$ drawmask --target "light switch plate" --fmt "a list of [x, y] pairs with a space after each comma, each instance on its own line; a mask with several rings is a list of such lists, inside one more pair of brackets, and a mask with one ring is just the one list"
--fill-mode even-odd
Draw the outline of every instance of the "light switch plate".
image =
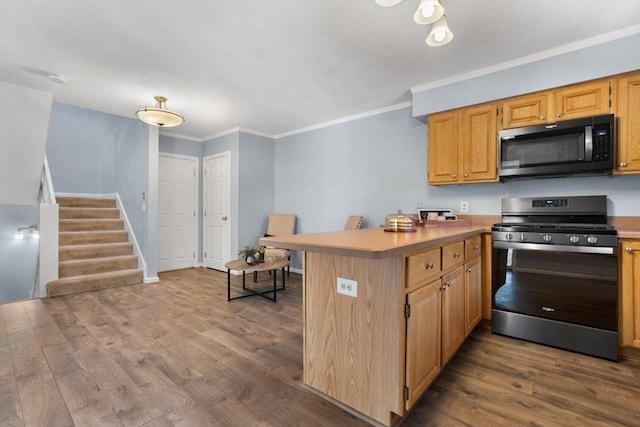
[[352, 280], [339, 277], [337, 279], [337, 293], [347, 295], [353, 297], [357, 297], [357, 281]]

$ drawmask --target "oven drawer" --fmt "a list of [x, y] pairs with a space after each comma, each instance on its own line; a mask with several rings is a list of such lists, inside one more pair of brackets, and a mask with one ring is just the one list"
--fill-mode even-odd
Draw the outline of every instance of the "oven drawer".
[[406, 287], [408, 288], [425, 283], [435, 277], [442, 271], [441, 264], [441, 250], [439, 247], [416, 254], [408, 257], [406, 263]]
[[477, 236], [469, 239], [465, 239], [465, 260], [469, 260], [476, 257], [481, 255], [481, 237]]
[[442, 251], [442, 269], [446, 270], [452, 267], [462, 264], [464, 259], [464, 241], [460, 241], [449, 245], [443, 246]]

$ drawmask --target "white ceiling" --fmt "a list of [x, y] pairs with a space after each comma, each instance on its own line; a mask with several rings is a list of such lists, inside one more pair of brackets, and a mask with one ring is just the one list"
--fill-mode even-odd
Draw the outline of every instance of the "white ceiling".
[[[445, 0], [443, 4], [455, 39], [440, 49], [427, 46], [424, 41], [431, 26], [418, 26], [412, 19], [419, 0], [403, 0], [399, 5], [385, 9], [370, 0], [0, 0], [0, 80], [53, 93], [56, 101], [130, 117], [141, 107], [154, 105], [153, 95], [168, 96], [167, 107], [182, 114], [187, 122], [169, 132], [202, 140], [237, 127], [277, 136], [314, 125], [411, 101], [410, 89], [579, 42], [593, 44], [625, 34], [640, 32], [640, 0]], [[45, 77], [49, 71], [69, 77], [66, 85], [52, 82]]]

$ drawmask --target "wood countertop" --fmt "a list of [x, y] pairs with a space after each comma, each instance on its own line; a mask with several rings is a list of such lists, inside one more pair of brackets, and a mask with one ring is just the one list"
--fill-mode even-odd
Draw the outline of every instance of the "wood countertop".
[[412, 251], [466, 238], [483, 232], [483, 227], [466, 226], [458, 227], [418, 226], [415, 232], [387, 232], [382, 229], [365, 229], [345, 231], [300, 234], [266, 237], [260, 239], [260, 245], [271, 246], [289, 249], [375, 259], [400, 255]]

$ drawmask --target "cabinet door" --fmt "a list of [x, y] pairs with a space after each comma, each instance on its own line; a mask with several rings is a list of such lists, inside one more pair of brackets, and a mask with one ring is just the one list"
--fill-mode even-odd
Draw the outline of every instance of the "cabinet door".
[[502, 117], [502, 128], [504, 129], [542, 124], [547, 122], [550, 94], [547, 92], [533, 94], [520, 96], [503, 101], [501, 105]]
[[456, 111], [447, 112], [430, 115], [428, 119], [428, 183], [432, 184], [437, 183], [450, 183], [457, 182], [458, 178], [458, 115]]
[[497, 104], [485, 104], [475, 107], [466, 108], [461, 111], [463, 126], [460, 138], [460, 150], [462, 181], [466, 182], [487, 181], [497, 181]]
[[442, 277], [442, 344], [442, 365], [446, 364], [451, 357], [462, 343], [465, 337], [464, 314], [464, 280], [463, 267], [460, 266], [448, 274]]
[[481, 258], [477, 257], [465, 264], [464, 270], [465, 270], [464, 282], [465, 288], [465, 307], [464, 311], [465, 315], [465, 338], [472, 331], [479, 322], [482, 316], [481, 308], [482, 300], [482, 296], [481, 281], [482, 277]]
[[622, 345], [640, 348], [640, 240], [621, 240], [621, 246], [622, 250], [620, 264], [621, 262], [621, 291]]
[[409, 391], [405, 409], [410, 408], [422, 394], [440, 371], [440, 358], [441, 294], [440, 290], [441, 282], [439, 279], [407, 295], [407, 302], [410, 306], [410, 315], [407, 320], [406, 367], [406, 385]]
[[611, 110], [610, 95], [611, 81], [607, 79], [592, 82], [577, 84], [555, 91], [553, 110], [554, 117], [549, 117], [548, 122], [552, 122], [603, 114], [608, 114]]
[[640, 172], [640, 72], [618, 79], [618, 89], [617, 94], [618, 98], [616, 115], [617, 117], [617, 129], [618, 153], [616, 173], [636, 173]]

